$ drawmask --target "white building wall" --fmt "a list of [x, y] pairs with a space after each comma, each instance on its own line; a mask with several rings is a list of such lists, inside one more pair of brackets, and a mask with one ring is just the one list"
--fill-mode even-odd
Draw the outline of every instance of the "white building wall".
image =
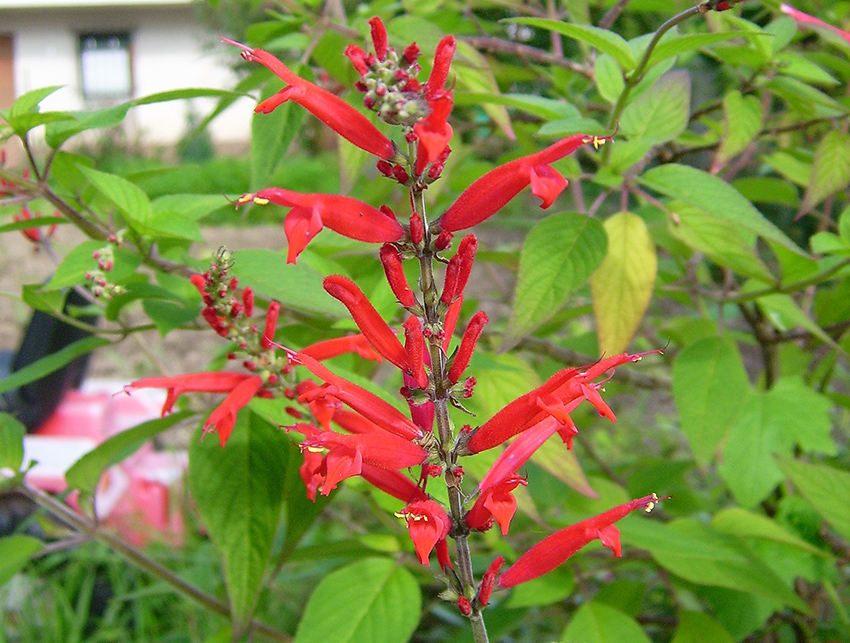
[[[234, 48], [221, 44], [216, 49], [214, 39], [204, 33], [196, 23], [191, 6], [112, 6], [67, 8], [5, 9], [9, 2], [0, 1], [0, 31], [14, 34], [14, 64], [16, 96], [43, 86], [58, 85], [64, 86], [42, 103], [42, 110], [80, 110], [99, 105], [86, 105], [81, 89], [79, 39], [81, 33], [126, 32], [130, 34], [133, 99], [164, 91], [187, 88], [231, 89], [237, 80], [225, 63], [228, 53], [234, 60], [238, 53]], [[190, 110], [202, 117], [207, 115], [215, 105], [215, 99], [191, 99], [131, 108], [125, 126], [129, 138], [148, 146], [175, 144], [186, 130]], [[254, 103], [248, 99], [240, 99], [213, 122], [210, 129], [215, 144], [222, 146], [247, 146], [250, 136], [250, 120]]]

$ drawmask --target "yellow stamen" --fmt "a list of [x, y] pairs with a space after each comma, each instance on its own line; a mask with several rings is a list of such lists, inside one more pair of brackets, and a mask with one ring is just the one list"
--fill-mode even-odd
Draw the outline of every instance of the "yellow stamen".
[[253, 197], [253, 202], [258, 205], [266, 205], [269, 203], [269, 199], [260, 197]]
[[255, 197], [251, 194], [243, 194], [237, 201], [237, 203], [242, 204], [244, 204], [250, 202]]

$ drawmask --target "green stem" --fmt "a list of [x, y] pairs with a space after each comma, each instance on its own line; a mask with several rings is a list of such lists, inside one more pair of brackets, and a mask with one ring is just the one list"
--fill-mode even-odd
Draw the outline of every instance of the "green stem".
[[[669, 30], [688, 19], [704, 11], [702, 4], [690, 8], [671, 18], [661, 25], [652, 38], [637, 66], [625, 81], [625, 87], [618, 99], [610, 118], [609, 129], [615, 129], [625, 107], [629, 96], [633, 90], [642, 80], [651, 56], [661, 39]], [[603, 163], [607, 162], [610, 155], [610, 147], [606, 147], [603, 151]]]
[[[27, 497], [52, 515], [88, 537], [101, 541], [136, 566], [207, 609], [230, 620], [231, 614], [228, 606], [213, 596], [202, 591], [132, 546], [114, 534], [101, 528], [88, 518], [78, 513], [49, 495], [23, 481], [19, 486], [19, 490]], [[264, 624], [252, 620], [248, 627], [269, 640], [281, 643], [291, 643], [291, 637], [279, 632]]]
[[[459, 479], [454, 475], [455, 459], [453, 452], [454, 438], [448, 409], [449, 403], [449, 392], [445, 385], [447, 378], [446, 360], [439, 337], [433, 335], [429, 342], [429, 349], [434, 385], [435, 424], [441, 451], [441, 459], [445, 468], [445, 479], [453, 527], [451, 534], [455, 541], [457, 570], [462, 586], [462, 594], [468, 597], [475, 594], [475, 581], [468, 539], [468, 530], [463, 519], [463, 497]], [[423, 295], [425, 325], [431, 327], [441, 327], [442, 321], [439, 309], [439, 297], [433, 271], [434, 256], [430, 249], [430, 235], [422, 191], [414, 189], [411, 194], [411, 202], [422, 220], [425, 233], [424, 250], [418, 254], [420, 269], [420, 285]], [[475, 643], [490, 643], [480, 608], [474, 605], [469, 617]]]

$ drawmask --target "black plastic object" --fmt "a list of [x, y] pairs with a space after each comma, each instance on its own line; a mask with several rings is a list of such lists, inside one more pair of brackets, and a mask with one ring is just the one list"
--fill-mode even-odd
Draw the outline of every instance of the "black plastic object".
[[[56, 409], [66, 392], [79, 387], [85, 374], [89, 358], [88, 353], [75, 359], [64, 366], [40, 379], [0, 395], [0, 411], [9, 413], [15, 417], [31, 431], [45, 421]], [[80, 329], [41, 311], [34, 311], [17, 352], [12, 359], [0, 357], [0, 380], [13, 373], [90, 335], [87, 331]], [[88, 303], [85, 298], [74, 290], [69, 290], [63, 309], [67, 312], [70, 308], [84, 306]], [[82, 320], [90, 324], [96, 323], [96, 317], [87, 317]]]

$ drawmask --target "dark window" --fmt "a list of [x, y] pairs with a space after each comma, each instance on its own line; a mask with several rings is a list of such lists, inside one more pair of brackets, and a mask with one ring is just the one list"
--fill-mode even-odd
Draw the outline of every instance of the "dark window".
[[81, 34], [80, 39], [80, 50], [82, 91], [84, 99], [91, 100], [127, 99], [131, 97], [132, 85], [129, 43], [129, 33], [104, 33], [102, 34]]

